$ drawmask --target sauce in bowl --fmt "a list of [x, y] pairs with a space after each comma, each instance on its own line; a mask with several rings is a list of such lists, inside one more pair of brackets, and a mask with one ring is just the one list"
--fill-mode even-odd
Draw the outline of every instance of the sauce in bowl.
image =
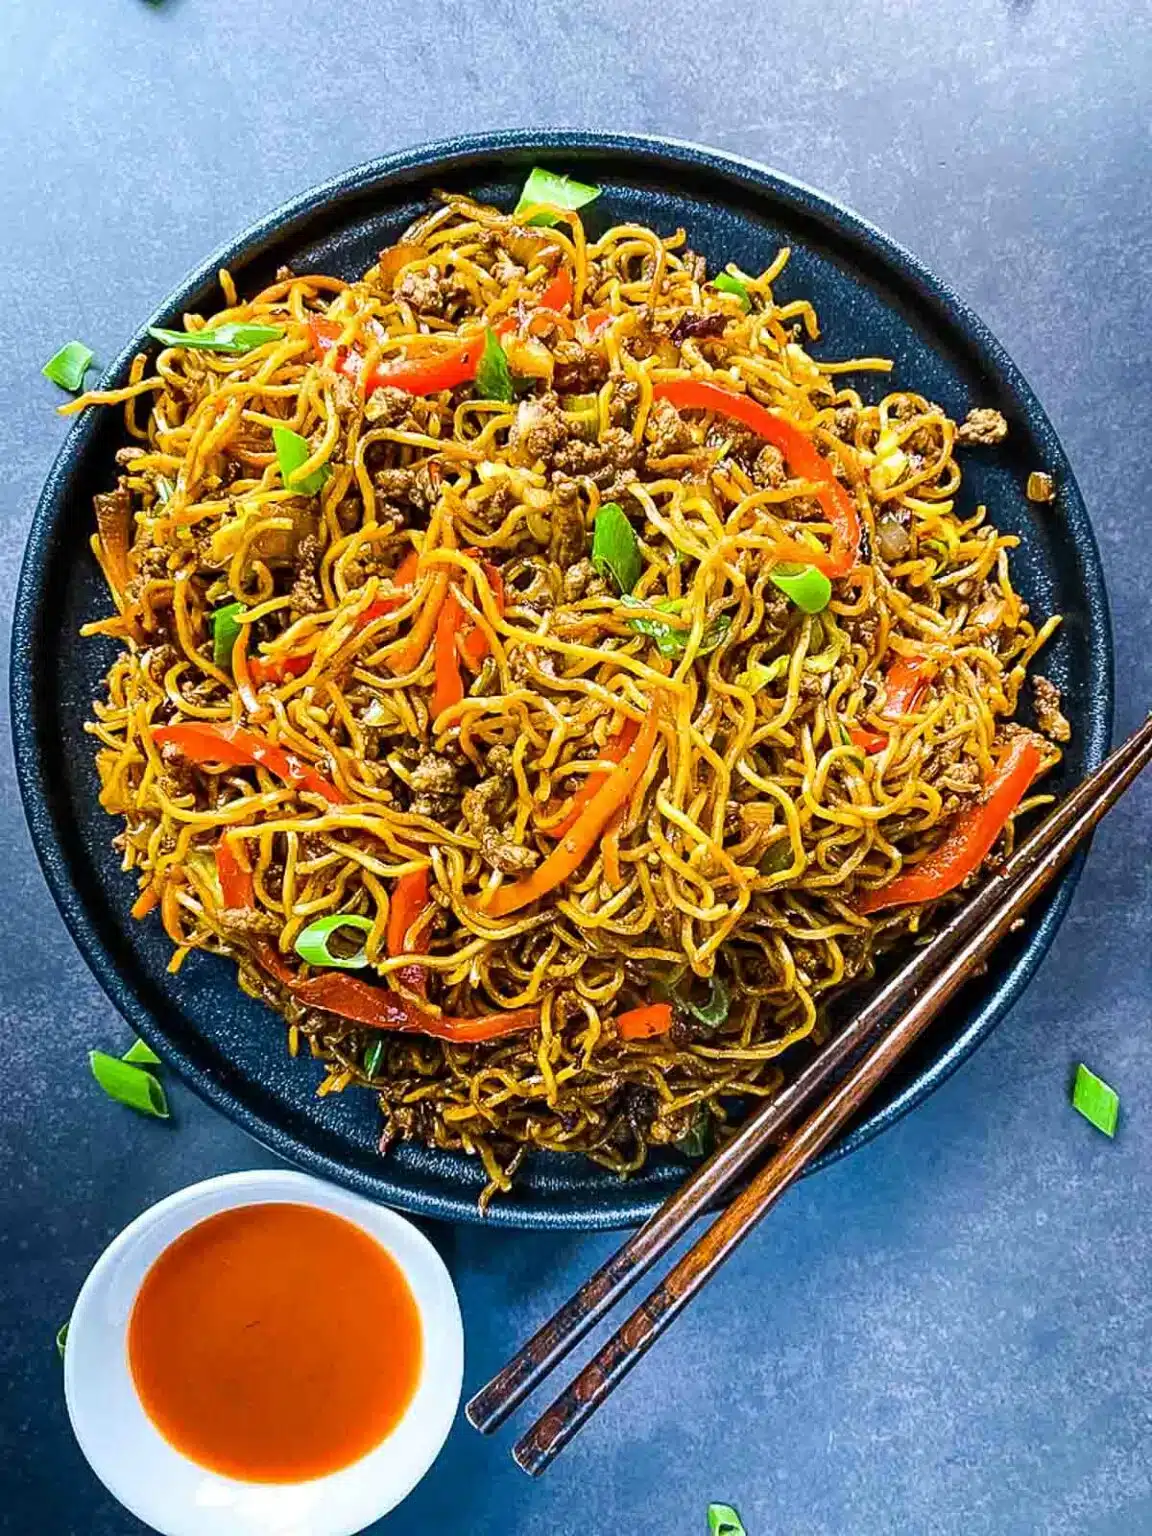
[[315, 1206], [282, 1202], [251, 1204], [221, 1211], [188, 1229], [162, 1252], [144, 1276], [131, 1313], [127, 1342], [131, 1378], [148, 1417], [172, 1447], [211, 1471], [253, 1482], [288, 1483], [324, 1476], [348, 1466], [376, 1447], [401, 1421], [418, 1387], [424, 1348], [419, 1310], [405, 1276], [381, 1243], [351, 1220]]

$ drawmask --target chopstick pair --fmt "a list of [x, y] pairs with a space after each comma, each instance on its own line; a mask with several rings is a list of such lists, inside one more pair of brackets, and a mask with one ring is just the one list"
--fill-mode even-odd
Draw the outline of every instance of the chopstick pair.
[[780, 1132], [831, 1083], [829, 1091], [781, 1148], [776, 1150], [653, 1291], [515, 1445], [513, 1458], [530, 1476], [542, 1473], [677, 1315], [872, 1092], [1119, 799], [1152, 758], [1151, 717], [1053, 811], [947, 925], [883, 986], [798, 1075], [755, 1113], [728, 1143], [714, 1152], [466, 1405], [467, 1419], [484, 1434], [497, 1429], [613, 1305], [683, 1235], [687, 1227], [763, 1155]]

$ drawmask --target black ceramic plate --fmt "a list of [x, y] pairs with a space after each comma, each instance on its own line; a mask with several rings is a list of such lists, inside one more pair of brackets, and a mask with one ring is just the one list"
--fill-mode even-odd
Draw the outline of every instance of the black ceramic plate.
[[[998, 525], [1021, 536], [1013, 575], [1036, 614], [1062, 611], [1066, 620], [1045, 656], [1044, 667], [1063, 688], [1074, 735], [1055, 788], [1065, 788], [1101, 761], [1110, 728], [1112, 683], [1109, 623], [1100, 563], [1084, 505], [1050, 424], [1025, 381], [982, 323], [908, 254], [850, 212], [758, 166], [690, 146], [622, 136], [558, 132], [499, 134], [420, 147], [370, 163], [298, 198], [216, 253], [159, 307], [149, 323], [178, 326], [181, 313], [218, 308], [217, 269], [227, 264], [243, 294], [263, 287], [281, 264], [353, 278], [425, 207], [434, 188], [458, 188], [510, 208], [529, 166], [538, 162], [604, 186], [604, 196], [586, 212], [590, 230], [631, 219], [668, 232], [681, 225], [712, 270], [730, 259], [757, 272], [785, 242], [794, 253], [778, 292], [813, 300], [824, 328], [818, 356], [887, 355], [895, 360], [894, 382], [921, 391], [959, 418], [973, 405], [999, 407], [1012, 427], [1004, 449], [966, 455], [964, 501], [987, 502]], [[109, 844], [117, 826], [98, 808], [91, 745], [81, 728], [113, 647], [76, 638], [81, 623], [108, 611], [101, 578], [87, 550], [92, 494], [111, 485], [123, 428], [119, 411], [89, 411], [74, 426], [45, 486], [32, 526], [16, 606], [12, 675], [13, 717], [20, 785], [36, 847], [64, 919], [101, 984], [135, 1030], [158, 1048], [195, 1090], [266, 1144], [305, 1167], [411, 1212], [473, 1220], [483, 1177], [475, 1160], [407, 1146], [379, 1159], [375, 1101], [362, 1092], [316, 1100], [317, 1065], [287, 1058], [280, 1019], [239, 992], [230, 963], [194, 956], [175, 978], [166, 973], [169, 945], [155, 920], [135, 924], [127, 915], [134, 891]], [[886, 1127], [938, 1086], [1002, 1017], [1036, 969], [1070, 900], [1074, 871], [966, 992], [829, 1158], [841, 1155]], [[684, 1175], [684, 1161], [670, 1153], [626, 1183], [577, 1158], [540, 1157], [525, 1170], [512, 1197], [494, 1202], [488, 1220], [499, 1225], [592, 1228], [628, 1224], [645, 1217]], [[1036, 509], [1023, 496], [1027, 473], [1040, 466], [1056, 476], [1056, 504]], [[132, 354], [149, 342], [141, 329], [109, 371], [108, 382], [122, 383]]]

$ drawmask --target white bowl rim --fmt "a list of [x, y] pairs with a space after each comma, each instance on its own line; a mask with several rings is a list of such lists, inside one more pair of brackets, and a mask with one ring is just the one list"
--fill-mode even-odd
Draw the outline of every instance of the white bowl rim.
[[[463, 1329], [457, 1296], [447, 1269], [432, 1243], [406, 1218], [359, 1195], [297, 1171], [261, 1169], [222, 1175], [180, 1189], [144, 1211], [109, 1243], [83, 1284], [70, 1319], [64, 1362], [65, 1397], [73, 1431], [96, 1476], [123, 1505], [162, 1536], [354, 1536], [405, 1499], [433, 1463], [453, 1425], [463, 1379]], [[137, 1398], [127, 1358], [126, 1327], [139, 1286], [152, 1262], [182, 1233], [218, 1212], [261, 1203], [303, 1203], [347, 1218], [377, 1239], [404, 1272], [420, 1314], [423, 1336], [422, 1370], [411, 1403], [395, 1429], [361, 1459], [327, 1476], [290, 1484], [250, 1483], [208, 1470], [181, 1454], [157, 1431]]]

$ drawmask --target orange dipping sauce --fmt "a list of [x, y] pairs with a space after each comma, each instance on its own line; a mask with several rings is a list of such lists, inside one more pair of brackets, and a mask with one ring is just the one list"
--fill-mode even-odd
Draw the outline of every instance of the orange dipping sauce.
[[380, 1443], [402, 1418], [417, 1388], [423, 1353], [421, 1321], [411, 1290], [399, 1266], [376, 1240], [356, 1224], [321, 1208], [291, 1203], [264, 1203], [228, 1210], [206, 1219], [176, 1239], [149, 1268], [135, 1301], [128, 1329], [129, 1364], [137, 1393], [151, 1421], [176, 1449], [205, 1468], [246, 1481], [288, 1483], [324, 1476], [353, 1463]]

